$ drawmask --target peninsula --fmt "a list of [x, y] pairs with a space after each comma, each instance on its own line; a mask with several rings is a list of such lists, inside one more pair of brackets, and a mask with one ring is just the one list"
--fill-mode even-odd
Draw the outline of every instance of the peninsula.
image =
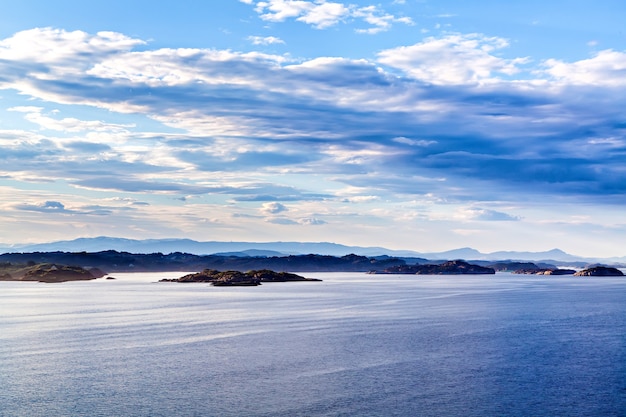
[[257, 285], [263, 282], [282, 282], [306, 280], [302, 277], [295, 276], [294, 272], [365, 272], [373, 274], [457, 275], [494, 274], [498, 272], [510, 272], [519, 274], [597, 276], [622, 276], [622, 272], [618, 268], [596, 265], [578, 266], [574, 269], [560, 269], [551, 264], [504, 260], [500, 261], [430, 260], [412, 257], [392, 257], [384, 255], [369, 257], [353, 254], [337, 256], [315, 254], [276, 256], [245, 256], [229, 254], [197, 255], [181, 252], [140, 254], [109, 250], [98, 252], [41, 252], [0, 254], [0, 281], [26, 281], [59, 282], [95, 279], [111, 273], [124, 272], [144, 272], [203, 271], [180, 278], [177, 282], [210, 282], [216, 285]]
[[33, 281], [49, 283], [54, 283], [83, 280], [92, 280], [106, 275], [96, 267], [89, 270], [79, 266], [60, 265], [53, 263], [45, 263], [35, 264], [33, 261], [26, 264], [13, 264], [5, 262], [0, 264], [0, 281]]

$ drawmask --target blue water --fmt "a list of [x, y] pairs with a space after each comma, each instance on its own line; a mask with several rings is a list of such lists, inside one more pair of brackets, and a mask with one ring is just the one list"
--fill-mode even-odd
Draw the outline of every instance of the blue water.
[[0, 416], [539, 416], [626, 416], [626, 278], [541, 277], [512, 275], [448, 277], [310, 273], [305, 276], [323, 278], [323, 282], [265, 284], [259, 287], [213, 287], [203, 284], [154, 283], [160, 278], [183, 274], [115, 274], [118, 279], [58, 284], [0, 282]]

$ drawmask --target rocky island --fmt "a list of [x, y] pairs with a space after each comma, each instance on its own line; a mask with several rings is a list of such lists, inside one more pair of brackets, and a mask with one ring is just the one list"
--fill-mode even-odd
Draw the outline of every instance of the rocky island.
[[32, 263], [27, 264], [23, 264], [0, 263], [0, 281], [33, 281], [49, 283], [57, 283], [70, 281], [87, 280], [92, 280], [104, 276], [103, 272], [95, 268], [90, 270], [77, 266], [60, 265], [49, 263], [36, 264]]
[[[0, 254], [0, 281], [27, 281], [60, 282], [100, 278], [105, 275], [102, 271], [112, 274], [123, 272], [203, 271], [197, 274], [206, 274], [206, 278], [187, 278], [179, 282], [214, 282], [218, 285], [257, 285], [261, 282], [279, 282], [305, 280], [301, 277], [297, 279], [284, 274], [302, 272], [367, 272], [375, 274], [454, 275], [477, 274], [493, 274], [497, 272], [510, 272], [518, 274], [549, 275], [573, 275], [578, 269], [588, 268], [575, 274], [581, 276], [623, 276], [618, 268], [580, 263], [572, 264], [576, 269], [560, 269], [555, 265], [544, 262], [535, 263], [512, 260], [489, 261], [485, 260], [430, 260], [412, 257], [392, 257], [384, 255], [369, 257], [351, 254], [338, 257], [318, 254], [275, 256], [248, 256], [228, 254], [199, 255], [177, 252], [167, 254], [159, 253], [138, 254], [108, 250], [97, 252], [41, 252]], [[254, 271], [257, 275], [253, 277], [247, 276], [245, 271]], [[221, 276], [204, 271], [224, 271]], [[260, 271], [268, 271], [262, 275]]]
[[109, 250], [98, 252], [52, 252], [10, 253], [0, 254], [0, 262], [23, 263], [52, 263], [66, 265], [78, 265], [88, 268], [96, 267], [109, 273], [126, 272], [200, 271], [207, 269], [245, 271], [266, 269], [276, 271], [305, 272], [366, 272], [373, 269], [380, 270], [391, 266], [407, 264], [403, 259], [385, 256], [369, 257], [351, 254], [339, 257], [313, 254], [303, 255], [267, 256], [198, 255], [176, 252], [165, 254], [160, 253], [140, 254]]
[[461, 260], [455, 260], [453, 261], [448, 261], [441, 264], [425, 264], [405, 265], [390, 267], [380, 271], [370, 271], [370, 273], [377, 274], [405, 274], [428, 275], [450, 275], [473, 274], [495, 274], [495, 270], [493, 268], [474, 265]]
[[536, 269], [522, 269], [514, 271], [515, 274], [521, 274], [542, 275], [573, 275], [577, 272], [571, 269], [549, 268], [540, 268]]
[[590, 268], [579, 271], [574, 274], [574, 276], [621, 276], [625, 275], [618, 269], [613, 267], [595, 266]]
[[212, 269], [205, 269], [204, 271], [186, 275], [176, 279], [163, 279], [158, 282], [172, 282], [189, 283], [193, 282], [210, 283], [215, 286], [254, 286], [261, 285], [262, 282], [283, 282], [306, 281], [321, 281], [320, 279], [306, 278], [296, 274], [285, 272], [277, 272], [265, 269], [263, 270], [254, 270], [246, 272], [234, 271], [220, 271]]

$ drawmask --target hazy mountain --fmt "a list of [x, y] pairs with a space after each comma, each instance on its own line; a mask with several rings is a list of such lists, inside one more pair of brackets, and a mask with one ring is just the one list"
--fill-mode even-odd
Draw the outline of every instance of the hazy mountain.
[[549, 251], [537, 252], [501, 251], [489, 253], [483, 253], [471, 248], [461, 248], [449, 251], [434, 253], [422, 253], [421, 256], [431, 259], [461, 259], [484, 260], [519, 260], [538, 261], [549, 260], [565, 262], [571, 262], [585, 260], [593, 261], [589, 259], [568, 254], [559, 249], [553, 249]]
[[475, 259], [479, 260], [486, 259], [486, 255], [474, 249], [470, 248], [462, 248], [442, 252], [432, 253], [421, 253], [420, 256], [429, 259], [440, 260], [459, 259]]
[[282, 252], [281, 252], [269, 250], [250, 249], [248, 250], [233, 252], [226, 252], [216, 253], [213, 255], [232, 257], [232, 256], [237, 257], [278, 257], [290, 255]]
[[471, 248], [462, 248], [443, 252], [423, 253], [406, 250], [392, 250], [380, 247], [369, 247], [349, 246], [326, 242], [221, 242], [217, 241], [201, 242], [189, 239], [151, 239], [141, 240], [107, 237], [97, 237], [28, 245], [0, 245], [0, 252], [48, 252], [53, 251], [76, 252], [92, 252], [114, 250], [135, 253], [165, 253], [180, 252], [201, 255], [230, 253], [237, 256], [273, 256], [307, 254], [314, 254], [340, 256], [351, 254], [366, 256], [378, 256], [383, 255], [441, 260], [463, 259], [468, 260], [511, 260], [571, 262], [575, 261], [598, 262], [626, 262], [626, 257], [606, 259], [595, 259], [579, 257], [568, 254], [559, 249], [541, 252], [525, 252], [501, 251], [485, 254]]
[[521, 252], [499, 251], [488, 254], [489, 260], [498, 259], [512, 259], [541, 260], [577, 261], [581, 260], [581, 257], [568, 254], [559, 249], [551, 249], [553, 250], [542, 252]]
[[383, 248], [369, 247], [352, 247], [334, 243], [320, 242], [220, 242], [216, 241], [200, 242], [188, 239], [154, 239], [140, 240], [106, 237], [98, 237], [94, 238], [81, 238], [72, 240], [38, 244], [5, 246], [0, 245], [0, 251], [7, 252], [41, 252], [56, 251], [79, 252], [84, 251], [91, 252], [109, 250], [124, 251], [134, 253], [151, 253], [160, 252], [164, 253], [181, 252], [201, 255], [221, 253], [260, 251], [256, 254], [269, 251], [275, 252], [279, 255], [300, 254], [317, 254], [339, 256], [355, 253], [365, 256], [387, 254], [397, 256], [415, 256], [416, 252], [406, 251], [394, 251]]

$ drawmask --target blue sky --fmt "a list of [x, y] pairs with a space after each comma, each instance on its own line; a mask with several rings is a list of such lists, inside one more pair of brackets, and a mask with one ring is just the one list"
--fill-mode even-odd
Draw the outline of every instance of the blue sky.
[[28, 243], [105, 235], [132, 238], [183, 238], [234, 241], [323, 241], [429, 252], [468, 246], [487, 252], [499, 250], [546, 250], [557, 247], [576, 255], [619, 256], [626, 255], [626, 111], [626, 5], [621, 1], [366, 1], [224, 0], [219, 2], [117, 1], [23, 1], [4, 4], [0, 24], [0, 243]]

